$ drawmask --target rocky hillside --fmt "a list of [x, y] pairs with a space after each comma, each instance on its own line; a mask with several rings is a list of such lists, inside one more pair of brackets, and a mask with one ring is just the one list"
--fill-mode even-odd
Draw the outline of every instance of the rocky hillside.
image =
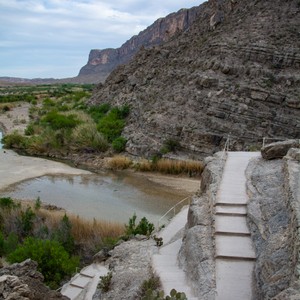
[[222, 148], [229, 133], [233, 141], [230, 146], [231, 150], [250, 149], [259, 144], [264, 136], [280, 138], [299, 138], [300, 126], [300, 30], [300, 4], [298, 0], [283, 1], [279, 0], [257, 0], [253, 1], [239, 0], [210, 0], [199, 7], [196, 20], [190, 28], [162, 45], [147, 49], [141, 49], [131, 62], [114, 70], [104, 84], [99, 84], [88, 104], [93, 105], [109, 102], [114, 105], [129, 104], [132, 109], [124, 133], [128, 140], [127, 151], [136, 155], [150, 155], [160, 150], [164, 142], [172, 140], [180, 144], [183, 150], [194, 156], [205, 156]]
[[179, 32], [187, 30], [197, 17], [199, 11], [199, 7], [194, 7], [190, 9], [181, 9], [180, 11], [171, 14], [164, 18], [161, 18], [156, 21], [150, 26], [124, 43], [120, 48], [114, 49], [102, 49], [104, 50], [94, 49], [90, 51], [88, 62], [80, 71], [78, 77], [83, 78], [88, 77], [95, 82], [103, 81], [110, 73], [114, 69], [121, 64], [127, 63], [138, 51], [142, 47], [148, 48], [162, 43], [167, 41]]

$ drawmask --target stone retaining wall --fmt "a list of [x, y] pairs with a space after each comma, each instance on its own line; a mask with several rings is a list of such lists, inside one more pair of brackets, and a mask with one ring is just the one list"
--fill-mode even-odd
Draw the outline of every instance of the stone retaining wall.
[[213, 228], [213, 220], [212, 216], [213, 206], [216, 201], [216, 197], [219, 185], [221, 181], [226, 156], [225, 157], [221, 151], [212, 157], [207, 158], [205, 162], [206, 166], [202, 175], [200, 191], [193, 197], [192, 202], [189, 209], [188, 218], [182, 245], [179, 255], [179, 261], [180, 265], [186, 272], [191, 286], [199, 299], [206, 300], [215, 299], [215, 270], [214, 251]]

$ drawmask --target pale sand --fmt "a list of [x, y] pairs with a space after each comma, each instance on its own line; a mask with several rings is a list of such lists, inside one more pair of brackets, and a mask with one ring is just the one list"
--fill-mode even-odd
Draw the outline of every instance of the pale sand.
[[46, 175], [63, 174], [72, 175], [91, 174], [91, 172], [79, 169], [73, 168], [65, 164], [45, 159], [38, 158], [34, 157], [23, 156], [19, 155], [12, 150], [0, 149], [0, 190], [5, 188], [11, 185], [27, 179], [29, 179]]

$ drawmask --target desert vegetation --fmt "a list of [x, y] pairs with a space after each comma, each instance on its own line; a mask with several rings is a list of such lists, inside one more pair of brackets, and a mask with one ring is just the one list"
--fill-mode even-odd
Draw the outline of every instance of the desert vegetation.
[[60, 210], [50, 211], [42, 207], [39, 197], [36, 201], [34, 205], [22, 205], [8, 197], [0, 198], [0, 255], [10, 263], [17, 262], [30, 258], [38, 262], [38, 269], [44, 275], [46, 284], [53, 288], [57, 288], [61, 282], [67, 278], [75, 272], [77, 267], [88, 262], [97, 251], [104, 247], [111, 247], [124, 235], [125, 231], [124, 225], [116, 223], [83, 220], [77, 216], [69, 215]]
[[129, 106], [113, 107], [107, 104], [91, 107], [86, 107], [86, 100], [91, 96], [92, 85], [79, 85], [64, 84], [66, 85], [48, 86], [14, 87], [4, 88], [0, 89], [0, 101], [3, 113], [9, 113], [17, 101], [25, 101], [31, 104], [30, 111], [30, 121], [24, 133], [16, 132], [7, 135], [2, 139], [5, 147], [10, 148], [19, 149], [33, 155], [46, 155], [65, 156], [70, 152], [90, 153], [97, 152], [104, 152], [110, 149], [116, 152], [120, 152], [124, 151], [127, 140], [121, 136], [129, 111]]

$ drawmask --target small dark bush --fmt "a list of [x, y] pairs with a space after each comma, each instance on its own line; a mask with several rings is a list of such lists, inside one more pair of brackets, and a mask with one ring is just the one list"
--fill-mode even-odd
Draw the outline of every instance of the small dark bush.
[[123, 138], [125, 137], [122, 137], [122, 136], [117, 138], [112, 142], [112, 146], [114, 150], [115, 151], [119, 153], [125, 151], [126, 143], [127, 143], [127, 139]]
[[154, 230], [154, 225], [148, 221], [146, 217], [144, 217], [140, 220], [139, 224], [136, 225], [136, 221], [137, 217], [135, 213], [132, 218], [129, 219], [128, 225], [125, 225], [126, 231], [126, 235], [130, 236], [131, 235], [136, 235], [138, 234], [150, 236], [150, 235]]

